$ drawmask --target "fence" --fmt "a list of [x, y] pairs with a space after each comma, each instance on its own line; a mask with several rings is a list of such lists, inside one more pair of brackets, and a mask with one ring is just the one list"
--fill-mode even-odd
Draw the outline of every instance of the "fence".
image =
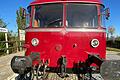
[[[22, 47], [24, 43], [24, 41], [0, 41], [0, 44], [4, 46], [1, 48], [0, 49], [0, 56], [3, 55], [5, 55], [13, 53], [20, 51], [24, 50], [23, 49]], [[8, 47], [7, 49], [5, 45], [6, 45], [7, 42], [8, 43]]]

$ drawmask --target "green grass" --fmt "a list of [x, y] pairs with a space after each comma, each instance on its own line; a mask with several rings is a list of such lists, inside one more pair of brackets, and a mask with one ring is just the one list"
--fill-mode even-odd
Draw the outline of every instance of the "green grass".
[[109, 51], [113, 51], [120, 52], [120, 49], [107, 47], [106, 50]]

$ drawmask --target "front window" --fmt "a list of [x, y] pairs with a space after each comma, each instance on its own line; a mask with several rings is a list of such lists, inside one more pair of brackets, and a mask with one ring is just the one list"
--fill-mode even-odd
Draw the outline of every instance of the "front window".
[[[97, 6], [94, 4], [88, 4], [72, 3], [66, 3], [66, 7], [63, 7], [63, 4], [57, 3], [55, 4], [47, 4], [39, 5], [35, 6], [34, 16], [32, 17], [34, 17], [32, 22], [33, 26], [33, 27], [48, 28], [59, 28], [65, 26], [68, 28], [78, 28], [76, 27], [81, 28], [97, 28], [98, 26], [98, 19]], [[63, 21], [65, 22], [66, 22], [66, 25], [63, 25]], [[64, 19], [64, 21], [63, 18], [64, 17], [67, 17], [65, 18]], [[65, 16], [62, 15], [64, 14]]]
[[62, 27], [63, 23], [62, 25], [63, 21], [63, 5], [61, 4], [45, 4], [43, 5], [39, 5], [35, 6], [35, 11], [34, 15], [33, 24], [34, 27], [47, 28], [53, 28], [57, 27], [59, 27], [57, 28]]
[[97, 10], [97, 6], [92, 4], [82, 4], [74, 3], [71, 3], [67, 4], [67, 18], [66, 23], [67, 21], [67, 27], [70, 28], [78, 28], [76, 27], [83, 28], [97, 28], [98, 24], [98, 17]]

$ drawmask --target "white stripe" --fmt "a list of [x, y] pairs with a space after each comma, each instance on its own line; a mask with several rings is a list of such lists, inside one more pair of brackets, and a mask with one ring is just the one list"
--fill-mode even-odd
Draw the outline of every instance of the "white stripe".
[[82, 28], [80, 29], [81, 28], [77, 29], [72, 28], [74, 29], [66, 29], [66, 31], [71, 32], [107, 32], [105, 30], [93, 29], [85, 29]]
[[59, 32], [63, 30], [61, 29], [48, 29], [44, 28], [46, 29], [26, 29], [26, 32]]
[[49, 29], [45, 28], [47, 29], [26, 29], [26, 32], [60, 32], [64, 30], [64, 31], [69, 32], [107, 32], [105, 30], [93, 29], [79, 29], [81, 28], [77, 29], [76, 28], [70, 29], [57, 29], [59, 28], [53, 29]]

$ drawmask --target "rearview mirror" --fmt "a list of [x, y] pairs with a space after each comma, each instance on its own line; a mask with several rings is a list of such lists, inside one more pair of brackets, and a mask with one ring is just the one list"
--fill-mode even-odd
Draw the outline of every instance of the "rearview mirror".
[[111, 9], [107, 8], [105, 10], [105, 14], [107, 21], [109, 19], [110, 15], [110, 10]]

